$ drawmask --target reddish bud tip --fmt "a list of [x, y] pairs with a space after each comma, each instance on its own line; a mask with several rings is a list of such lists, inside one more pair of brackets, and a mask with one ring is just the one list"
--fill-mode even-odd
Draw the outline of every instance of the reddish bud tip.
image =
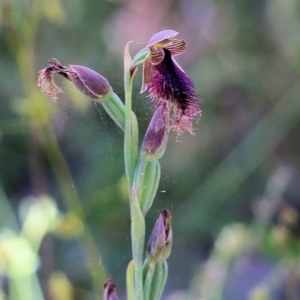
[[116, 293], [116, 287], [114, 283], [111, 279], [109, 279], [103, 284], [104, 292], [103, 299], [106, 300], [119, 300], [119, 299]]

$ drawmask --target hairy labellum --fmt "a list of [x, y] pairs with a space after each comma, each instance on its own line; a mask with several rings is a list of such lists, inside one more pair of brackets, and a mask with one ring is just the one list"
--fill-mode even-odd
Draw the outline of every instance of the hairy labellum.
[[143, 68], [143, 79], [141, 92], [148, 90], [150, 99], [155, 105], [156, 108], [164, 103], [169, 103], [172, 111], [170, 119], [170, 128], [179, 134], [186, 130], [193, 134], [193, 127], [192, 123], [194, 119], [198, 119], [201, 115], [201, 111], [199, 105], [200, 99], [196, 93], [194, 85], [192, 81], [185, 73], [177, 63], [173, 57], [181, 54], [185, 51], [186, 43], [182, 40], [175, 39], [176, 32], [172, 30], [166, 30], [155, 34], [151, 37], [147, 45], [151, 52], [144, 61]]

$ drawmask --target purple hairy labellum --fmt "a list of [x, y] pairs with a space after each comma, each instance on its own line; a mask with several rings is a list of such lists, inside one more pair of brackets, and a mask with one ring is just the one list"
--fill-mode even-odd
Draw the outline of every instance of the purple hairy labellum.
[[47, 66], [39, 72], [38, 82], [38, 86], [41, 90], [45, 94], [55, 101], [58, 99], [57, 94], [63, 92], [55, 83], [53, 77], [56, 73], [60, 75], [73, 82], [76, 87], [84, 94], [88, 97], [94, 100], [99, 101], [104, 100], [108, 94], [112, 91], [112, 89], [108, 81], [104, 77], [93, 70], [89, 68], [83, 66], [77, 65], [70, 65], [69, 67], [63, 66], [57, 59], [53, 59], [49, 61]]
[[148, 42], [147, 47], [150, 51], [143, 64], [143, 79], [141, 92], [148, 90], [151, 101], [156, 107], [164, 103], [169, 103], [172, 111], [170, 122], [171, 129], [180, 134], [185, 130], [193, 134], [193, 129], [192, 120], [201, 118], [201, 110], [198, 103], [202, 102], [196, 93], [194, 85], [192, 81], [186, 74], [174, 59], [175, 56], [179, 55], [185, 51], [186, 47], [185, 41], [173, 38], [178, 32], [171, 30], [166, 30], [157, 33], [152, 36]]
[[114, 283], [111, 279], [109, 279], [104, 283], [103, 288], [104, 286], [104, 292], [103, 299], [106, 300], [119, 300], [119, 298], [116, 293], [116, 287]]
[[150, 259], [156, 262], [160, 262], [168, 258], [171, 252], [172, 245], [173, 239], [172, 227], [171, 226], [172, 216], [170, 210], [165, 209], [160, 212], [159, 217], [156, 222], [150, 237], [148, 244], [148, 255]]

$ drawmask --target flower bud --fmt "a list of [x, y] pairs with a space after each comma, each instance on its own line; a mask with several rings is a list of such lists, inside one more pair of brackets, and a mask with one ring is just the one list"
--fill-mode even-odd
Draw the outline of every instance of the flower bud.
[[119, 298], [116, 293], [116, 287], [114, 283], [111, 279], [108, 279], [104, 284], [104, 290], [103, 299], [106, 300], [119, 300]]
[[70, 69], [74, 72], [70, 72], [69, 76], [71, 80], [80, 91], [88, 97], [94, 100], [100, 100], [104, 98], [112, 90], [110, 85], [106, 78], [101, 75], [93, 70], [83, 66], [77, 65], [70, 65]]
[[156, 108], [146, 132], [142, 145], [141, 149], [142, 153], [148, 160], [152, 160], [161, 158], [164, 154], [168, 138], [169, 132], [169, 110], [166, 104], [162, 104]]
[[156, 222], [149, 240], [148, 247], [148, 252], [149, 260], [157, 263], [166, 260], [169, 256], [171, 252], [173, 236], [172, 231], [171, 224], [172, 216], [170, 210], [165, 209], [160, 212], [159, 217]]
[[38, 86], [42, 92], [49, 96], [54, 101], [58, 99], [57, 96], [58, 93], [62, 93], [62, 90], [56, 85], [52, 76], [56, 73], [61, 75], [67, 79], [73, 82], [76, 87], [84, 94], [88, 97], [92, 99], [97, 101], [101, 101], [105, 99], [107, 95], [109, 95], [112, 89], [108, 81], [104, 77], [93, 70], [83, 66], [75, 65], [70, 65], [70, 67], [63, 66], [57, 59], [51, 59], [45, 69], [40, 70], [38, 80]]

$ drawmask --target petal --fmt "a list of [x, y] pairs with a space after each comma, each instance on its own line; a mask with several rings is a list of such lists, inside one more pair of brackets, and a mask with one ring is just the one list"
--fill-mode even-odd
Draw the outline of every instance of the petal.
[[151, 57], [145, 59], [143, 67], [143, 73], [142, 84], [141, 93], [145, 92], [148, 88], [149, 83], [150, 81], [153, 68], [153, 67], [151, 63]]
[[62, 93], [62, 91], [55, 83], [53, 79], [53, 75], [52, 74], [49, 76], [46, 71], [45, 69], [44, 69], [40, 71], [40, 74], [38, 78], [38, 86], [41, 90], [42, 92], [48, 96], [54, 101], [55, 101], [58, 99], [57, 95], [58, 93]]
[[186, 42], [183, 40], [176, 39], [172, 39], [168, 45], [166, 47], [171, 53], [172, 56], [176, 56], [182, 54], [186, 49]]
[[[38, 86], [41, 90], [42, 92], [48, 96], [54, 101], [58, 100], [57, 94], [63, 92], [55, 83], [53, 77], [54, 74], [57, 73], [61, 74], [61, 72], [63, 69], [63, 67], [60, 62], [59, 62], [55, 59], [51, 60], [50, 60], [47, 66], [39, 72], [38, 82]], [[67, 76], [66, 77], [69, 79]]]
[[157, 49], [150, 48], [151, 52], [151, 61], [152, 65], [156, 65], [160, 64], [163, 60], [165, 55], [163, 50], [161, 49], [155, 50]]
[[153, 35], [149, 40], [147, 44], [147, 47], [150, 47], [165, 40], [168, 40], [172, 38], [178, 34], [179, 33], [173, 30], [163, 30], [165, 31], [161, 31]]

